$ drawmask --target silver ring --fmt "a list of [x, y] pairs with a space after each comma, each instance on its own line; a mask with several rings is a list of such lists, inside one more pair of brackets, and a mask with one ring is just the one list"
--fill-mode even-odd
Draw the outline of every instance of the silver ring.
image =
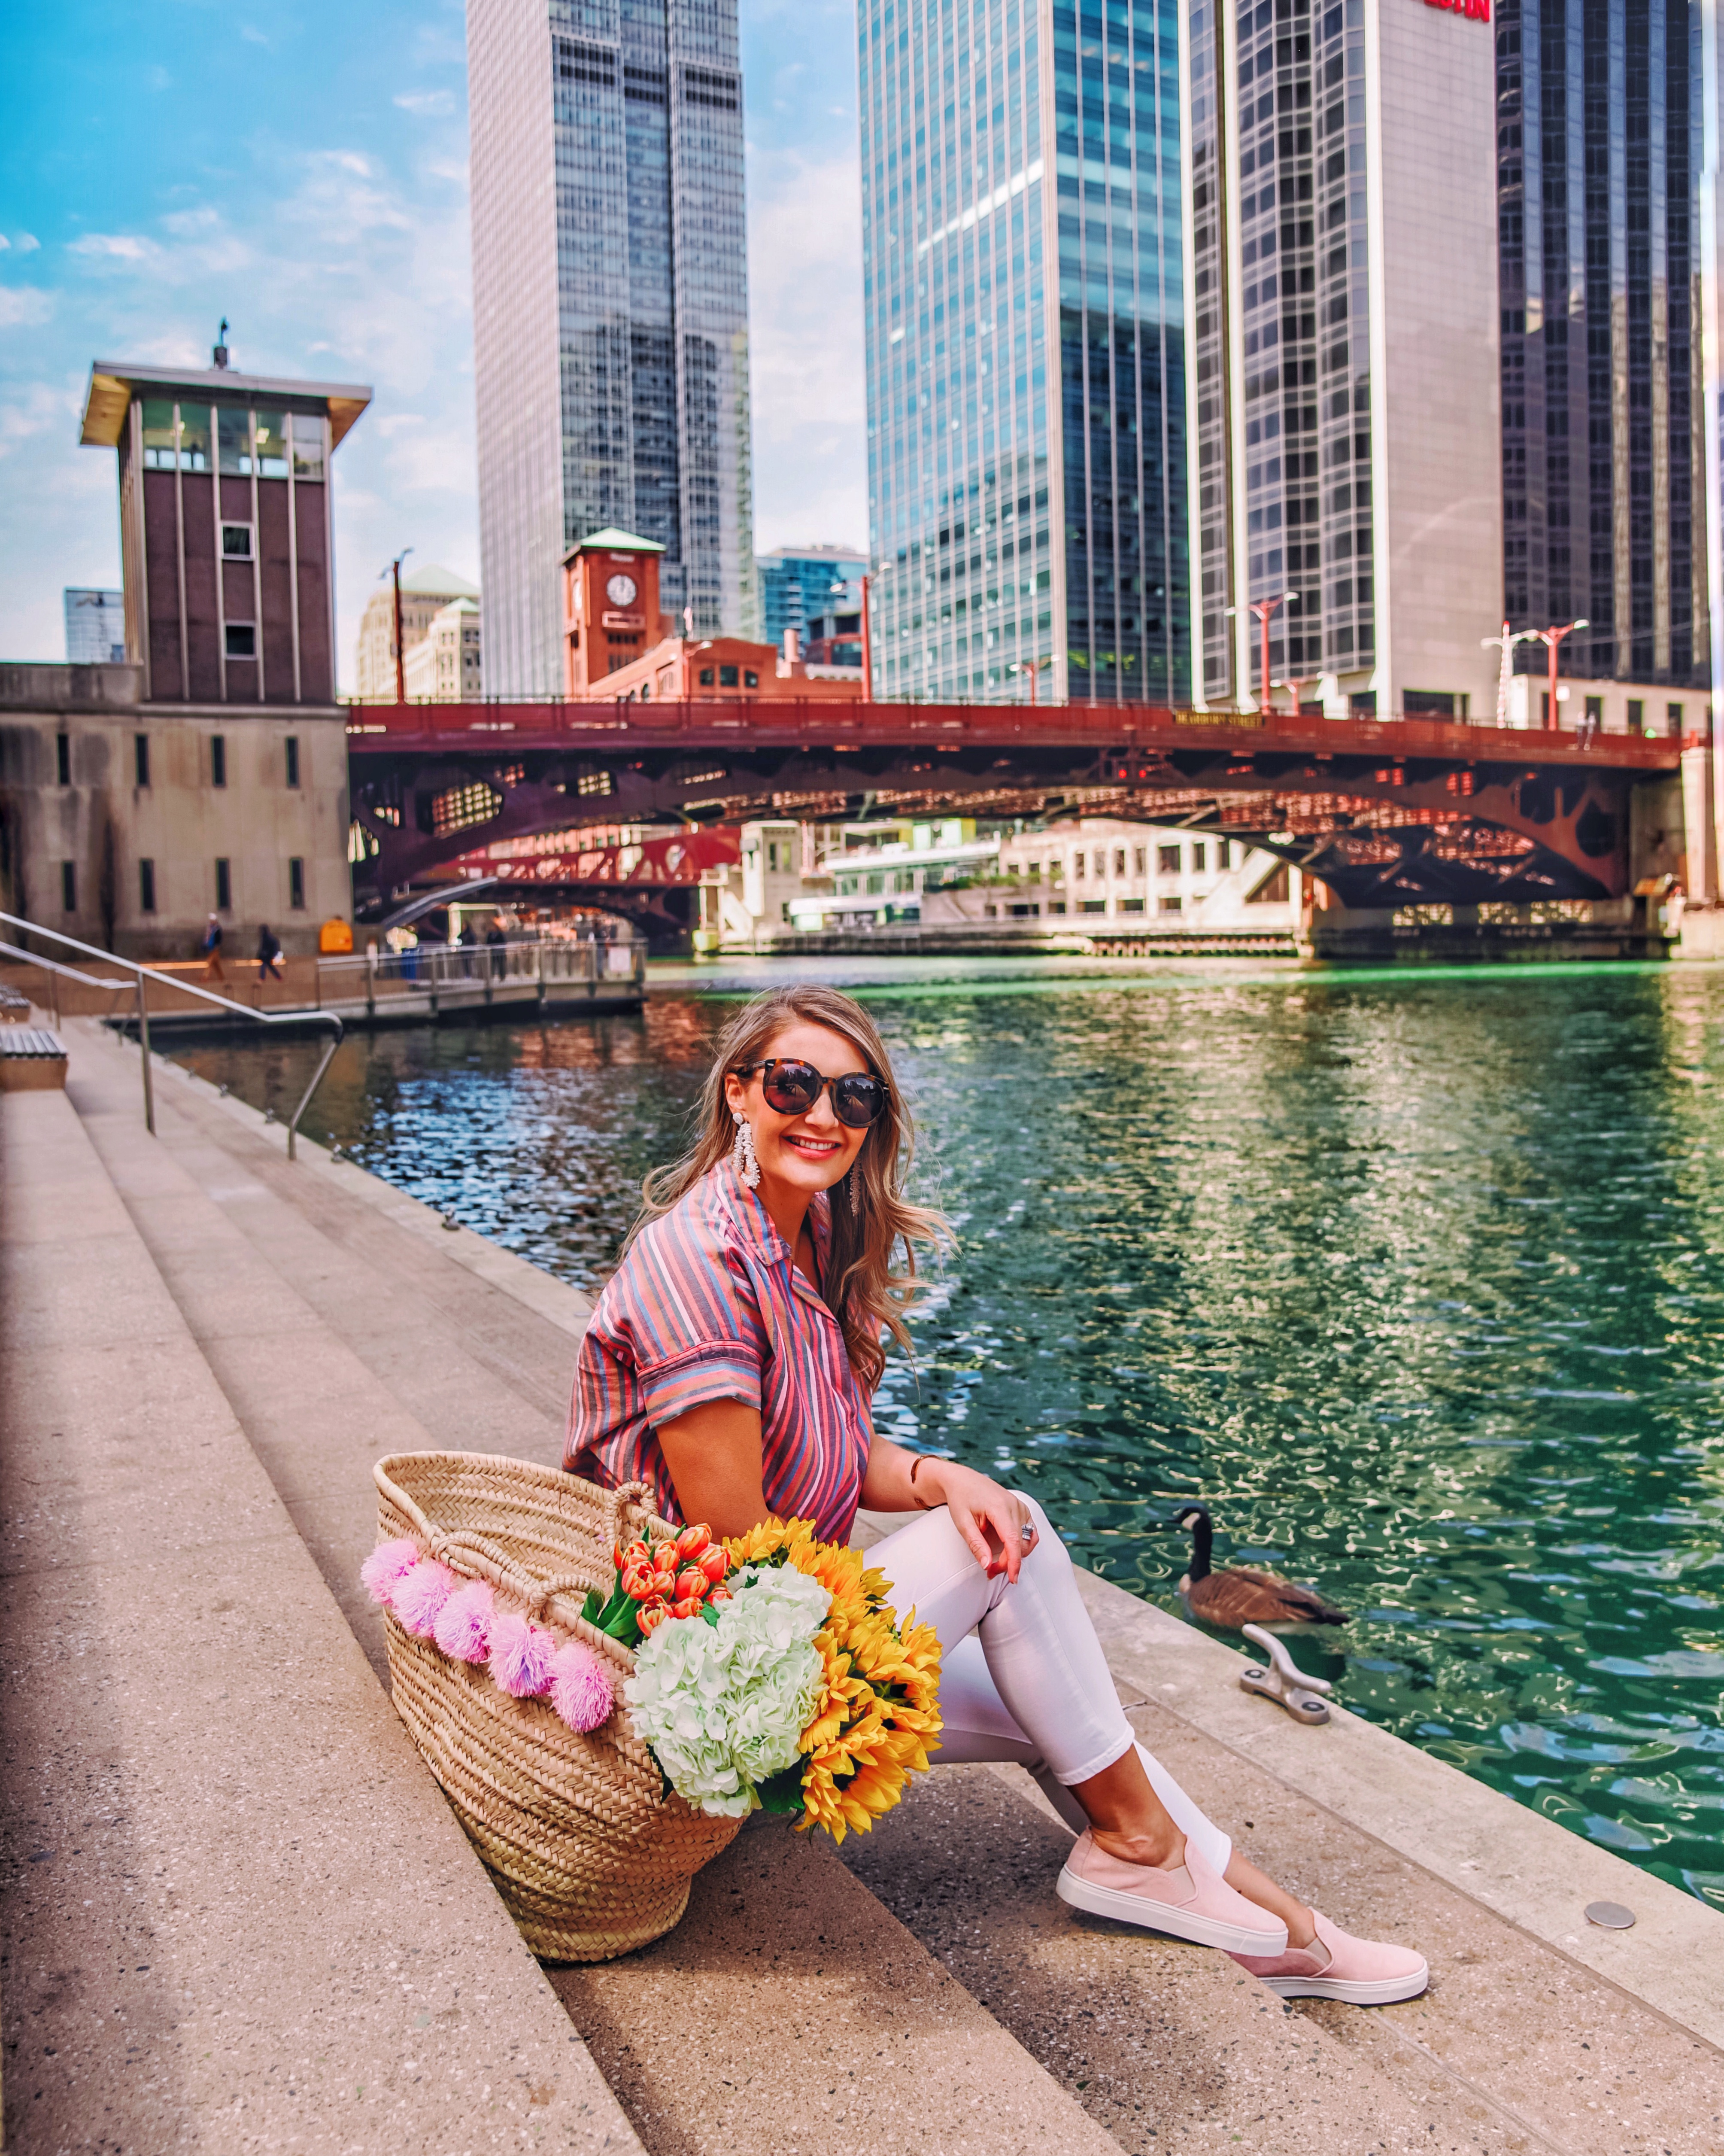
[[1021, 1531], [1021, 1540], [1028, 1542], [1034, 1538], [1035, 1530], [1033, 1524], [1025, 1523]]

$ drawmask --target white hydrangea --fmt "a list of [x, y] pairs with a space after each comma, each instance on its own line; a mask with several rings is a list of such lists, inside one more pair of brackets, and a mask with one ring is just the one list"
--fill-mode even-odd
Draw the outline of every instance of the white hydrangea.
[[700, 1617], [664, 1621], [636, 1649], [636, 1671], [623, 1689], [638, 1732], [653, 1750], [672, 1786], [686, 1801], [711, 1816], [739, 1816], [756, 1808], [755, 1784], [794, 1763], [801, 1735], [818, 1706], [821, 1661], [812, 1642], [829, 1614], [830, 1594], [818, 1582], [788, 1567], [746, 1568], [732, 1578], [732, 1599], [720, 1605], [716, 1625]]

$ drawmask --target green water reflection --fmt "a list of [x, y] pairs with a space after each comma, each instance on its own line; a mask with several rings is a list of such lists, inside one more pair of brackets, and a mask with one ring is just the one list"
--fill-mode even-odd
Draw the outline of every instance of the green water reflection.
[[[881, 1428], [1010, 1476], [1044, 1497], [1085, 1562], [1169, 1607], [1185, 1546], [1164, 1524], [1187, 1495], [1213, 1506], [1223, 1551], [1312, 1579], [1356, 1614], [1340, 1656], [1305, 1640], [1295, 1650], [1358, 1711], [1564, 1823], [1723, 1906], [1724, 1445], [1717, 1351], [1724, 1229], [1724, 977], [1601, 971], [1474, 980], [1153, 978], [1125, 985], [996, 983], [870, 998], [911, 1084], [923, 1129], [922, 1182], [962, 1225], [962, 1247], [918, 1325], [919, 1369], [893, 1368], [879, 1403]], [[613, 1256], [642, 1173], [669, 1149], [698, 1084], [722, 1004], [666, 993], [641, 1019], [376, 1037], [345, 1046], [322, 1097], [322, 1125], [377, 1171], [574, 1281], [590, 1285]], [[285, 1101], [300, 1052], [207, 1051], [187, 1058], [256, 1100]]]

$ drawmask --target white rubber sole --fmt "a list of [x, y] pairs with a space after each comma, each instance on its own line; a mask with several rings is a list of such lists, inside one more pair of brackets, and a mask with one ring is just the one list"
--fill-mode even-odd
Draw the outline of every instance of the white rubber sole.
[[1293, 1976], [1266, 1977], [1259, 1979], [1283, 1999], [1313, 1996], [1359, 2005], [1378, 2005], [1419, 1996], [1429, 1985], [1429, 1967], [1422, 1964], [1419, 1969], [1403, 1977], [1367, 1982]]
[[1055, 1886], [1059, 1897], [1069, 1905], [1088, 1912], [1229, 1953], [1272, 1957], [1285, 1951], [1286, 1934], [1284, 1925], [1269, 1932], [1225, 1922], [1116, 1889], [1097, 1886], [1076, 1876], [1067, 1867], [1061, 1871]]

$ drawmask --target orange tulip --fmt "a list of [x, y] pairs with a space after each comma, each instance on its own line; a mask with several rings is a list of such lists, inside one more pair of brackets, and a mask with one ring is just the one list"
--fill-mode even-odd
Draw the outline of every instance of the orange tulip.
[[712, 1586], [706, 1598], [708, 1602], [715, 1604], [732, 1600], [734, 1597], [731, 1590], [722, 1584]]
[[654, 1594], [654, 1576], [643, 1568], [632, 1568], [624, 1571], [622, 1580], [623, 1590], [632, 1599], [644, 1601]]
[[637, 1624], [642, 1637], [647, 1637], [670, 1614], [662, 1604], [654, 1603], [643, 1607], [637, 1614]]
[[695, 1561], [708, 1582], [716, 1585], [724, 1578], [729, 1568], [729, 1557], [722, 1545], [711, 1545], [700, 1553]]
[[698, 1615], [701, 1607], [700, 1599], [696, 1597], [688, 1597], [677, 1599], [671, 1604], [669, 1613], [673, 1618], [685, 1619]]
[[698, 1602], [704, 1598], [708, 1584], [705, 1573], [697, 1567], [690, 1565], [683, 1569], [678, 1575], [675, 1584], [677, 1599], [688, 1599]]
[[678, 1558], [685, 1560], [694, 1558], [711, 1542], [711, 1528], [704, 1523], [686, 1525], [676, 1537], [675, 1548]]

